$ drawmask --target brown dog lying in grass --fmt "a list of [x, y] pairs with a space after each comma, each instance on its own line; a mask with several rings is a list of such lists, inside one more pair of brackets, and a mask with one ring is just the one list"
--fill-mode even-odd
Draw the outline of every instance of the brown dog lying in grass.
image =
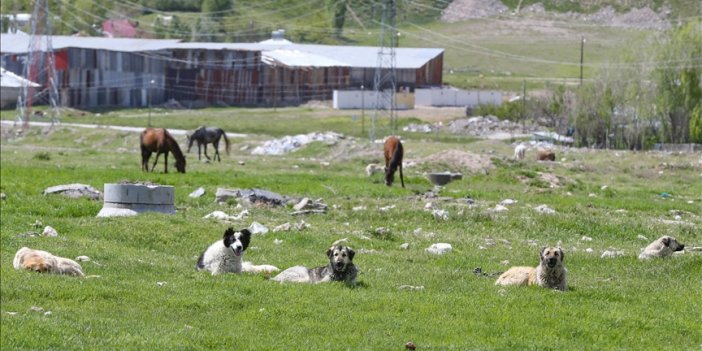
[[536, 285], [548, 288], [566, 291], [566, 275], [567, 271], [563, 265], [564, 253], [561, 248], [549, 247], [545, 247], [541, 250], [540, 257], [540, 264], [536, 267], [512, 267], [501, 275], [496, 281], [496, 285]]

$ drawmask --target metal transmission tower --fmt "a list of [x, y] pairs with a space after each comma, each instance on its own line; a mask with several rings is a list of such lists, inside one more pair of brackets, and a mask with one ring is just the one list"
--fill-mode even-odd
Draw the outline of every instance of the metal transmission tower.
[[52, 42], [51, 20], [48, 5], [48, 0], [36, 0], [31, 21], [31, 29], [25, 65], [22, 71], [25, 79], [22, 83], [22, 89], [17, 103], [18, 113], [17, 119], [27, 126], [32, 114], [32, 107], [34, 100], [38, 98], [35, 87], [33, 83], [45, 83], [46, 90], [42, 92], [50, 106], [50, 117], [52, 125], [60, 121], [59, 101], [55, 60]]
[[395, 49], [397, 45], [397, 35], [395, 26], [396, 10], [396, 5], [395, 0], [384, 0], [381, 5], [382, 7], [382, 14], [380, 26], [379, 45], [374, 81], [374, 86], [376, 102], [375, 111], [371, 122], [370, 135], [371, 141], [375, 140], [377, 124], [386, 119], [391, 130], [397, 130], [395, 95], [396, 89], [396, 58]]

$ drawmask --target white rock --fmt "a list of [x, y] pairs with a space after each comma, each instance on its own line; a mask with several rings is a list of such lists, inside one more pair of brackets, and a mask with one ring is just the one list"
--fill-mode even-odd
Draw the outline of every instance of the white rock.
[[591, 197], [596, 197], [597, 195], [593, 193], [589, 193], [588, 196]]
[[624, 251], [623, 250], [609, 249], [607, 250], [602, 253], [601, 258], [614, 258], [619, 257], [624, 255]]
[[211, 218], [223, 221], [236, 221], [240, 220], [249, 215], [249, 211], [247, 210], [242, 211], [242, 212], [235, 216], [228, 215], [222, 211], [214, 211], [211, 213], [203, 217], [205, 219], [209, 219]]
[[446, 243], [436, 243], [432, 245], [428, 248], [424, 250], [429, 253], [434, 254], [440, 255], [448, 253], [452, 251], [452, 247], [450, 244]]
[[273, 229], [273, 232], [277, 232], [288, 231], [291, 229], [291, 224], [288, 222], [287, 222], [277, 226]]
[[510, 199], [505, 199], [500, 202], [501, 205], [506, 205], [504, 206], [515, 204], [519, 201], [511, 199]]
[[581, 241], [592, 241], [593, 239], [593, 238], [586, 236], [582, 236]]
[[386, 212], [392, 209], [396, 208], [396, 205], [390, 205], [388, 206], [387, 206], [379, 208], [380, 211], [385, 212]]
[[191, 193], [189, 195], [190, 198], [198, 198], [205, 194], [205, 189], [202, 187], [200, 187]]
[[500, 262], [501, 265], [505, 265], [505, 266], [509, 265], [510, 261], [508, 260], [504, 260]]
[[86, 261], [84, 262], [90, 261], [90, 258], [87, 256], [81, 255], [83, 256], [79, 256], [75, 258], [75, 260], [80, 262], [82, 261]]
[[42, 234], [44, 236], [52, 237], [56, 237], [58, 236], [58, 232], [53, 228], [50, 226], [46, 226], [43, 231]]
[[590, 253], [592, 253], [594, 250], [591, 248], [587, 248], [585, 251], [585, 252]]
[[156, 285], [160, 287], [164, 286], [168, 283], [166, 282], [157, 282]]
[[363, 211], [367, 209], [367, 207], [365, 206], [357, 206], [352, 208], [352, 211]]
[[499, 204], [492, 209], [492, 211], [497, 212], [509, 211], [508, 210], [508, 208], [503, 205]]
[[648, 241], [649, 239], [646, 237], [642, 235], [637, 235], [637, 239], [644, 241]]
[[674, 218], [676, 221], [679, 221], [683, 218], [679, 215], [675, 215]]
[[274, 239], [273, 242], [275, 245], [279, 245], [283, 243], [285, 241], [278, 239]]
[[545, 205], [540, 205], [534, 208], [537, 212], [544, 214], [552, 214], [556, 213], [556, 211], [544, 204]]
[[419, 291], [424, 290], [424, 286], [418, 286], [406, 285], [402, 285], [398, 288], [401, 290], [412, 290]]
[[433, 214], [434, 219], [439, 220], [444, 220], [444, 221], [448, 220], [448, 215], [449, 215], [448, 211], [443, 210], [439, 209], [436, 209], [432, 211], [432, 216]]
[[402, 244], [401, 244], [399, 248], [403, 250], [408, 250], [410, 245], [409, 243], [404, 243]]
[[257, 222], [252, 222], [248, 229], [250, 230], [252, 234], [260, 234], [262, 235], [268, 233], [269, 229], [263, 225]]

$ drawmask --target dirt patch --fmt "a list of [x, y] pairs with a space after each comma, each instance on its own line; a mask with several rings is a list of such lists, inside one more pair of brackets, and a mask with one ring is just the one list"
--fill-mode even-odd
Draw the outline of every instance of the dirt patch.
[[[490, 158], [486, 156], [464, 151], [457, 150], [448, 150], [436, 153], [423, 158], [412, 160], [420, 165], [422, 164], [430, 166], [441, 167], [449, 167], [448, 171], [453, 171], [477, 173], [485, 171], [494, 168], [494, 166]], [[434, 169], [434, 171], [444, 171], [447, 169]]]

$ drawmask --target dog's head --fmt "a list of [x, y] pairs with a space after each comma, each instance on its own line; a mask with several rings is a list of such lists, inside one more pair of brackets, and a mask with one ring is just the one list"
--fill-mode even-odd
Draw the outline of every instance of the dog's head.
[[562, 249], [558, 247], [559, 248], [553, 247], [543, 247], [540, 254], [541, 263], [542, 265], [552, 269], [563, 264], [564, 257], [564, 253]]
[[659, 239], [660, 241], [664, 246], [669, 248], [673, 251], [682, 251], [684, 248], [684, 244], [678, 242], [674, 237], [668, 236], [664, 236]]
[[240, 231], [236, 231], [231, 227], [226, 230], [224, 234], [223, 239], [224, 246], [232, 250], [235, 256], [241, 256], [248, 246], [250, 242], [251, 237], [251, 233], [248, 229], [244, 229]]
[[31, 271], [38, 272], [42, 273], [50, 271], [50, 266], [42, 256], [33, 255], [26, 258], [22, 263], [23, 268]]
[[327, 251], [327, 255], [330, 261], [330, 264], [334, 271], [339, 272], [344, 272], [352, 263], [353, 258], [355, 254], [355, 251], [349, 247], [345, 246], [336, 245], [331, 247]]

